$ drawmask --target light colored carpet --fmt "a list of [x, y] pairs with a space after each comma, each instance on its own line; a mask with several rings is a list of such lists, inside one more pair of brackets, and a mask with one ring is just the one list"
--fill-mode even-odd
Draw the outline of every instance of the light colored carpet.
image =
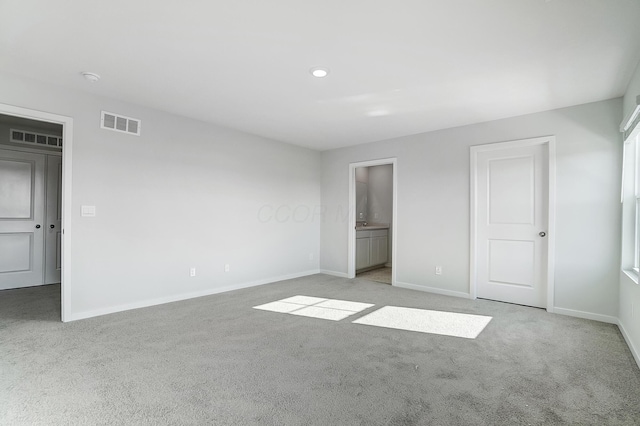
[[488, 316], [474, 315], [449, 312], [426, 310], [392, 306], [385, 306], [354, 321], [355, 324], [359, 324], [426, 333], [431, 333], [450, 336], [475, 339], [492, 319]]
[[[551, 314], [542, 310], [484, 300], [454, 298], [387, 286], [361, 279], [350, 280], [323, 275], [313, 276], [69, 323], [60, 323], [60, 286], [0, 291], [0, 425], [10, 425], [518, 425], [632, 425], [640, 423], [640, 371], [615, 325]], [[302, 294], [320, 298], [494, 317], [476, 340], [358, 325], [350, 322], [371, 312], [375, 306], [342, 321], [328, 321], [251, 309], [256, 306]]]
[[367, 279], [367, 280], [389, 284], [393, 283], [392, 282], [392, 274], [391, 276], [392, 268], [387, 267], [383, 267], [385, 268], [380, 268], [369, 271], [363, 272], [357, 274], [357, 278]]

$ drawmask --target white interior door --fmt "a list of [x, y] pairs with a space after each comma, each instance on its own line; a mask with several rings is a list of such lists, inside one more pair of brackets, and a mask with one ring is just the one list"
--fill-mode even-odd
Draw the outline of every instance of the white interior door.
[[61, 283], [61, 265], [62, 255], [61, 251], [62, 233], [62, 202], [61, 193], [62, 171], [62, 158], [59, 156], [47, 155], [46, 204], [45, 247], [45, 279], [44, 284]]
[[548, 246], [546, 235], [548, 231], [548, 154], [547, 145], [537, 144], [478, 152], [476, 158], [476, 281], [477, 297], [537, 307], [546, 307], [547, 295], [547, 266], [546, 262]]
[[44, 175], [45, 159], [44, 155], [5, 150], [0, 150], [0, 289], [34, 286], [43, 284], [44, 214]]

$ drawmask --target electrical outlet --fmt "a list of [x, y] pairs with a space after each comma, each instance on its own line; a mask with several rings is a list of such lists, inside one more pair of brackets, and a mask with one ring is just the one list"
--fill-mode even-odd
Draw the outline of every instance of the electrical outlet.
[[195, 277], [196, 275], [196, 269], [197, 268], [193, 267], [191, 268], [190, 269], [190, 277]]
[[314, 259], [314, 255], [313, 253], [309, 253], [309, 261], [313, 261]]
[[229, 272], [230, 270], [230, 264], [225, 264], [224, 266], [224, 270], [225, 272]]
[[435, 269], [435, 274], [438, 275], [442, 275], [442, 266], [436, 266]]
[[378, 219], [379, 217], [379, 213], [375, 212], [377, 213], [374, 213], [374, 219]]

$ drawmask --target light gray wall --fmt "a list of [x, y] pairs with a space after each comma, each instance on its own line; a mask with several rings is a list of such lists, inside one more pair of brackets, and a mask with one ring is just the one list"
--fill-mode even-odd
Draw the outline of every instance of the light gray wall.
[[640, 63], [638, 63], [623, 98], [623, 115], [620, 121], [621, 121], [634, 109], [637, 104], [637, 96], [640, 95]]
[[[75, 318], [130, 307], [150, 301], [159, 301], [244, 285], [318, 270], [320, 220], [312, 215], [320, 210], [320, 153], [138, 106], [6, 75], [0, 75], [0, 102], [72, 117], [74, 121], [73, 179], [71, 310]], [[138, 137], [99, 129], [101, 109], [142, 119], [142, 136]], [[80, 205], [96, 205], [96, 218], [80, 217]], [[197, 267], [197, 277], [189, 278], [189, 267]], [[224, 273], [224, 263], [231, 264], [231, 272]]]
[[368, 213], [368, 221], [374, 223], [382, 223], [389, 224], [388, 253], [388, 260], [387, 265], [392, 265], [392, 235], [393, 231], [392, 226], [393, 204], [393, 165], [388, 165], [372, 166], [368, 167], [368, 174], [369, 178], [368, 189], [368, 205], [367, 209]]
[[[620, 325], [623, 329], [637, 360], [640, 366], [640, 285], [634, 282], [625, 274], [621, 272], [620, 277], [619, 320]], [[640, 64], [638, 64], [624, 97], [624, 114], [620, 114], [619, 121], [621, 121], [635, 108], [636, 102], [636, 98], [640, 93]], [[633, 233], [633, 225], [625, 228], [625, 232], [629, 232]], [[632, 246], [626, 245], [631, 250]]]
[[392, 165], [368, 166], [369, 173], [368, 192], [368, 221], [378, 223], [391, 223], [392, 219], [393, 195], [393, 170]]
[[356, 182], [364, 183], [368, 183], [368, 174], [369, 168], [367, 167], [359, 167], [355, 169], [355, 178]]
[[[469, 147], [473, 145], [555, 135], [557, 142], [557, 233], [556, 238], [555, 301], [556, 307], [609, 316], [617, 316], [620, 246], [620, 202], [621, 143], [618, 128], [623, 107], [621, 99], [600, 102], [385, 141], [322, 152], [322, 201], [325, 212], [321, 234], [321, 269], [343, 273], [347, 273], [347, 222], [343, 213], [348, 205], [348, 163], [384, 158], [397, 157], [398, 222], [396, 264], [397, 281], [404, 283], [461, 293], [469, 293], [469, 160]], [[434, 275], [435, 265], [442, 265], [444, 273], [440, 276]]]

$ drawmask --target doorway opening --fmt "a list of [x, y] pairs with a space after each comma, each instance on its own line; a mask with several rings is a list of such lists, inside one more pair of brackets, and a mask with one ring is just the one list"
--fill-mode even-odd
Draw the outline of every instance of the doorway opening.
[[348, 274], [349, 278], [361, 277], [374, 281], [394, 285], [396, 281], [397, 266], [395, 262], [396, 256], [397, 212], [397, 162], [396, 158], [350, 163], [349, 230], [349, 245]]
[[71, 195], [70, 150], [72, 139], [72, 118], [8, 105], [0, 104], [0, 291], [47, 285], [60, 286], [60, 316], [63, 322], [70, 320], [69, 291], [69, 265], [70, 255], [69, 232]]

